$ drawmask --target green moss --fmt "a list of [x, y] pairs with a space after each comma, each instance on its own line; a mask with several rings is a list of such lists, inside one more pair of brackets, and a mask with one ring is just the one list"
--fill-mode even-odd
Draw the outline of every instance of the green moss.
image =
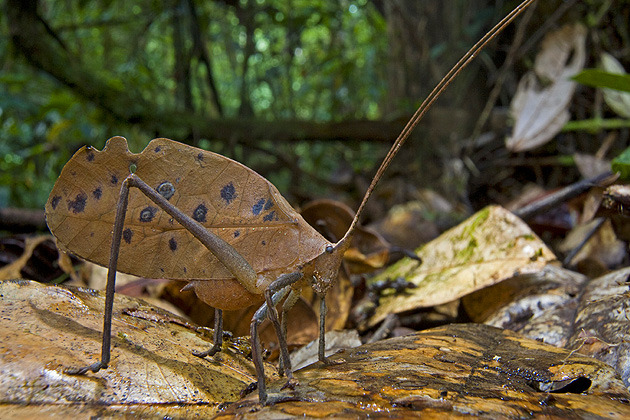
[[478, 227], [486, 221], [490, 215], [490, 211], [491, 207], [489, 206], [478, 212], [469, 219], [466, 223], [466, 225], [462, 231], [461, 237], [464, 238], [472, 235], [476, 231]]
[[469, 241], [467, 246], [456, 254], [456, 258], [463, 261], [468, 262], [473, 255], [478, 245], [476, 238], [472, 237]]

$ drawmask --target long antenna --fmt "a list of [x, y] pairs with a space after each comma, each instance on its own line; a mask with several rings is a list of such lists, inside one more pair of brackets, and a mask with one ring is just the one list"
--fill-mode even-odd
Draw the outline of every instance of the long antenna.
[[340, 243], [344, 241], [354, 230], [369, 198], [380, 179], [389, 166], [401, 147], [427, 111], [451, 82], [475, 57], [487, 44], [490, 41], [536, 0], [525, 0], [498, 23], [465, 54], [451, 69], [436, 86], [422, 103], [397, 138], [374, 176], [356, 213], [352, 223], [346, 234]]

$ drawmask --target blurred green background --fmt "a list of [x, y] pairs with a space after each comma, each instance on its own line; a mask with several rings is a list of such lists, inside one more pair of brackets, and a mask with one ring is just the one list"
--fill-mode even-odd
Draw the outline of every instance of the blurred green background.
[[[152, 137], [167, 137], [221, 153], [243, 162], [270, 179], [293, 202], [300, 203], [315, 196], [333, 195], [350, 185], [357, 190], [352, 199], [355, 204], [395, 136], [429, 90], [479, 37], [519, 2], [511, 1], [322, 0], [158, 1], [89, 0], [3, 0], [0, 19], [0, 207], [42, 208], [64, 163], [84, 143], [101, 149], [108, 138], [118, 134], [128, 138], [132, 151], [139, 152]], [[447, 93], [423, 127], [393, 173], [403, 173], [419, 185], [432, 183], [444, 176], [440, 163], [461, 150], [465, 136], [469, 136], [513, 37], [513, 27], [493, 43]], [[558, 16], [556, 11], [569, 1], [542, 2], [529, 19], [528, 49], [522, 52], [498, 104], [509, 104], [509, 92], [535, 52], [533, 48], [543, 35], [542, 23], [581, 19], [596, 27], [613, 15], [611, 2], [574, 2]]]

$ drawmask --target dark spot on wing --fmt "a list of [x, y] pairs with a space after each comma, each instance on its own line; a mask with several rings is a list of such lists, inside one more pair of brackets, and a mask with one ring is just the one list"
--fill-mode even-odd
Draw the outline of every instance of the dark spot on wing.
[[199, 205], [198, 205], [194, 211], [193, 212], [192, 216], [194, 220], [201, 223], [206, 222], [207, 208], [203, 203]]
[[114, 185], [118, 184], [118, 177], [114, 174], [112, 174], [111, 177], [110, 181], [112, 185]]
[[82, 193], [78, 193], [74, 200], [69, 200], [68, 203], [68, 210], [72, 210], [72, 212], [76, 214], [79, 213], [83, 212], [85, 208], [87, 199], [87, 195], [85, 193], [81, 192]]
[[54, 196], [51, 200], [51, 207], [55, 210], [61, 200], [62, 197], [57, 195], [58, 196]]
[[266, 245], [266, 241], [262, 240], [264, 241], [261, 241], [261, 243], [264, 247]]
[[86, 156], [86, 158], [88, 162], [92, 162], [93, 161], [95, 157], [94, 153], [90, 150], [88, 150]]
[[198, 159], [196, 160], [203, 161], [204, 157], [203, 153], [201, 152], [199, 152], [196, 158]]
[[273, 201], [269, 200], [268, 199], [264, 207], [264, 211], [267, 211], [268, 210], [274, 205]]
[[139, 221], [144, 222], [149, 222], [153, 220], [157, 212], [157, 208], [150, 206], [146, 206], [140, 213]]
[[260, 199], [257, 203], [253, 205], [252, 210], [253, 215], [257, 216], [258, 215], [261, 213], [265, 204], [265, 199], [263, 198], [264, 199]]
[[185, 267], [183, 267], [183, 272], [186, 273], [187, 273], [187, 268]]
[[169, 247], [171, 251], [176, 251], [177, 249], [177, 241], [172, 236], [169, 241]]
[[98, 200], [100, 199], [102, 195], [102, 191], [100, 187], [97, 187], [92, 193], [93, 197]]
[[275, 220], [279, 220], [278, 219], [275, 212], [276, 211], [272, 211], [263, 217], [263, 221], [267, 222]]
[[164, 273], [164, 269], [162, 268], [160, 268], [160, 270], [163, 274]]
[[227, 203], [225, 204], [230, 204], [237, 196], [235, 189], [235, 188], [232, 182], [229, 183], [222, 188], [220, 192], [220, 197]]
[[156, 146], [154, 150], [156, 154], [157, 153], [161, 151], [161, 146]]
[[236, 238], [240, 236], [240, 232], [241, 231], [237, 230], [235, 231], [234, 232], [234, 238]]
[[175, 192], [175, 188], [171, 182], [165, 181], [164, 180], [156, 189], [156, 191], [161, 195], [168, 200], [173, 196]]
[[122, 237], [127, 244], [130, 244], [133, 236], [133, 232], [129, 227], [122, 232]]

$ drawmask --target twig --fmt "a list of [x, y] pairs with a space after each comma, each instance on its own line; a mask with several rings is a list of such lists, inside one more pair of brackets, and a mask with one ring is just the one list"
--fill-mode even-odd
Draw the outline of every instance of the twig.
[[554, 207], [559, 204], [579, 195], [595, 186], [608, 186], [617, 179], [616, 175], [609, 171], [592, 178], [586, 179], [570, 185], [557, 192], [543, 198], [535, 202], [515, 211], [514, 214], [525, 220], [530, 219]]

